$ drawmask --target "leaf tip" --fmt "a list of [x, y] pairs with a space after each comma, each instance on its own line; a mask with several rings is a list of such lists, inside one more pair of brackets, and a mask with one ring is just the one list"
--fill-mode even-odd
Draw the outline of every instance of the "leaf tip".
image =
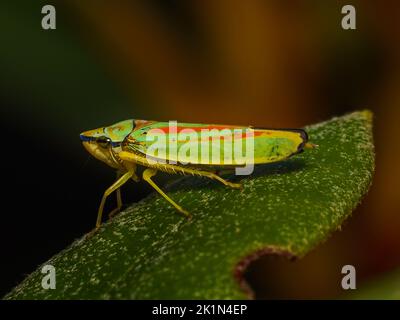
[[373, 112], [371, 110], [367, 109], [360, 111], [360, 113], [364, 118], [370, 122], [372, 122], [373, 116]]

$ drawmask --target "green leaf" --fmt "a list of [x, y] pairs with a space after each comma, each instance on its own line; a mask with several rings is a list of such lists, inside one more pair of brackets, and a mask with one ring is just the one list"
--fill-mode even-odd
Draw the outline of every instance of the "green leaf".
[[243, 279], [243, 272], [250, 261], [264, 254], [275, 254], [300, 258], [314, 248], [340, 227], [367, 191], [372, 179], [374, 168], [374, 150], [372, 136], [372, 114], [368, 111], [360, 111], [322, 123], [307, 127], [311, 142], [318, 144], [318, 148], [309, 150], [285, 162], [257, 167], [253, 175], [244, 177], [229, 177], [235, 180], [241, 180], [244, 186], [243, 190], [233, 190], [212, 181], [194, 177], [185, 177], [167, 188], [169, 195], [194, 215], [194, 219], [188, 221], [174, 211], [168, 203], [158, 195], [152, 195], [127, 209], [102, 228], [99, 233], [89, 239], [82, 238], [46, 262], [56, 268], [56, 290], [46, 290], [41, 287], [43, 275], [39, 268], [7, 295], [7, 299], [68, 299], [72, 298], [117, 299], [190, 299], [195, 298], [218, 299], [239, 299], [248, 297], [250, 293]]

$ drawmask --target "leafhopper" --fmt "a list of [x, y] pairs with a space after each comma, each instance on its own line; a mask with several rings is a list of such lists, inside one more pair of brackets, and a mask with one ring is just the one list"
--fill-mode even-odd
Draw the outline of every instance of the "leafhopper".
[[226, 186], [237, 189], [241, 189], [241, 184], [228, 181], [220, 176], [220, 171], [226, 169], [235, 170], [237, 174], [251, 174], [254, 165], [283, 161], [303, 151], [304, 148], [312, 148], [316, 146], [308, 141], [308, 134], [303, 129], [271, 129], [226, 125], [179, 123], [174, 121], [164, 122], [130, 119], [109, 126], [87, 131], [80, 134], [81, 141], [89, 153], [96, 158], [117, 170], [117, 179], [110, 187], [106, 189], [100, 203], [96, 223], [96, 230], [101, 226], [103, 212], [106, 199], [115, 191], [117, 196], [117, 208], [110, 213], [110, 217], [118, 212], [122, 206], [120, 187], [132, 178], [136, 183], [140, 180], [136, 171], [138, 165], [146, 167], [142, 174], [142, 178], [183, 215], [190, 218], [191, 214], [184, 209], [168, 196], [151, 178], [159, 171], [173, 174], [190, 175], [204, 177], [218, 181]]

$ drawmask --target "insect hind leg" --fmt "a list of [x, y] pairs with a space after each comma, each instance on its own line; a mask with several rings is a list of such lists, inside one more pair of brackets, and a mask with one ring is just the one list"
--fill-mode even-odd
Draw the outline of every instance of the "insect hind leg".
[[242, 189], [242, 184], [228, 181], [220, 176], [216, 173], [212, 172], [189, 168], [179, 167], [182, 173], [185, 174], [198, 175], [196, 176], [206, 177], [220, 182], [226, 186], [236, 189]]
[[241, 189], [243, 188], [242, 184], [238, 183], [234, 183], [226, 180], [218, 175], [217, 174], [200, 171], [199, 170], [197, 174], [200, 176], [204, 176], [214, 180], [216, 180], [224, 184], [225, 185], [234, 189]]
[[152, 167], [165, 172], [170, 173], [178, 173], [186, 175], [194, 175], [206, 177], [215, 180], [219, 181], [225, 185], [235, 189], [241, 189], [242, 185], [239, 183], [234, 183], [226, 180], [221, 177], [217, 174], [209, 171], [205, 171], [192, 168], [187, 168], [182, 166], [169, 164], [157, 164], [159, 163], [153, 164], [149, 163], [146, 158], [130, 152], [123, 151], [119, 154], [121, 159], [125, 161], [139, 164], [148, 167]]

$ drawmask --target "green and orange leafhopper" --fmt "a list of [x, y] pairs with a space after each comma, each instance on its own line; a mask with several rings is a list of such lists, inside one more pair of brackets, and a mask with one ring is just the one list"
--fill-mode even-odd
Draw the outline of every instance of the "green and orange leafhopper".
[[100, 228], [105, 201], [116, 190], [117, 200], [117, 208], [111, 212], [110, 216], [119, 211], [122, 206], [120, 187], [130, 180], [139, 181], [136, 171], [138, 165], [146, 167], [141, 177], [147, 182], [174, 207], [185, 216], [190, 218], [191, 214], [185, 210], [160, 189], [151, 178], [159, 171], [176, 174], [201, 176], [216, 180], [229, 187], [240, 189], [242, 184], [228, 181], [219, 175], [221, 170], [235, 170], [236, 174], [251, 174], [254, 165], [283, 161], [303, 151], [304, 148], [314, 148], [314, 144], [309, 143], [307, 133], [301, 129], [269, 129], [227, 125], [201, 124], [136, 120], [131, 119], [119, 122], [113, 125], [92, 130], [81, 133], [80, 137], [84, 146], [91, 155], [117, 170], [117, 180], [105, 191], [100, 204], [96, 224], [96, 229]]

